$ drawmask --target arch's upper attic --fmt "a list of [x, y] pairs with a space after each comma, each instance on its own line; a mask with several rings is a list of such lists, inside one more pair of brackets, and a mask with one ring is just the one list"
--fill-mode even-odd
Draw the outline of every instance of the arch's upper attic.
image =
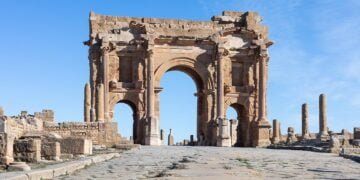
[[269, 125], [266, 115], [267, 64], [269, 59], [267, 49], [272, 43], [268, 38], [268, 29], [261, 24], [261, 17], [255, 12], [236, 12], [224, 11], [222, 15], [212, 17], [211, 21], [197, 21], [151, 18], [142, 18], [107, 16], [90, 13], [90, 38], [85, 43], [89, 48], [90, 82], [85, 93], [85, 121], [90, 122], [97, 121], [108, 122], [112, 121], [113, 107], [118, 101], [128, 101], [133, 103], [137, 110], [137, 127], [138, 138], [135, 142], [151, 145], [159, 145], [159, 98], [158, 94], [161, 90], [159, 83], [162, 73], [181, 67], [186, 67], [184, 71], [193, 72], [192, 77], [198, 78], [202, 85], [196, 94], [198, 98], [198, 120], [197, 135], [201, 145], [207, 145], [230, 146], [228, 127], [225, 115], [225, 110], [228, 103], [237, 103], [246, 108], [247, 120], [250, 135], [246, 137], [247, 146], [261, 146], [269, 143]]

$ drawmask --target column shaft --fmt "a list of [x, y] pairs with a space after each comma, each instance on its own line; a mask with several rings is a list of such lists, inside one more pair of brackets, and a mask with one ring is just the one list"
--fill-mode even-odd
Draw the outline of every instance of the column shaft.
[[84, 90], [84, 121], [86, 122], [90, 122], [91, 114], [90, 109], [91, 111], [91, 91], [89, 83], [86, 83]]
[[109, 113], [109, 86], [108, 73], [108, 69], [109, 53], [109, 49], [110, 48], [106, 47], [104, 48], [103, 49], [102, 59], [103, 61], [103, 75], [104, 93], [104, 118], [107, 122], [108, 121], [110, 120]]
[[149, 118], [154, 117], [154, 96], [154, 78], [153, 61], [153, 53], [151, 50], [148, 55], [147, 70], [147, 77], [148, 75], [147, 82], [147, 117]]
[[266, 76], [267, 76], [266, 71], [267, 58], [265, 57], [261, 57], [260, 61], [259, 72], [259, 117], [258, 121], [267, 121], [266, 112], [266, 85], [267, 87]]
[[280, 122], [279, 124], [278, 120], [274, 119], [273, 122], [273, 143], [275, 144], [279, 142], [280, 140]]
[[309, 121], [308, 117], [309, 119], [308, 110], [308, 106], [306, 103], [302, 105], [302, 138], [304, 139], [309, 138], [309, 129], [308, 131], [309, 125]]
[[223, 72], [225, 56], [227, 55], [226, 49], [220, 48], [218, 49], [217, 60], [218, 61], [217, 68], [217, 114], [218, 118], [217, 119], [219, 126], [219, 135], [218, 139], [217, 146], [222, 146], [229, 147], [231, 142], [230, 143], [229, 130], [229, 123], [227, 119], [225, 119], [224, 108], [224, 87]]
[[99, 84], [99, 86], [97, 88], [97, 121], [102, 122], [104, 122], [104, 88], [103, 84]]
[[320, 135], [328, 135], [327, 122], [327, 116], [326, 109], [327, 107], [326, 98], [325, 94], [321, 94], [319, 98], [319, 131]]

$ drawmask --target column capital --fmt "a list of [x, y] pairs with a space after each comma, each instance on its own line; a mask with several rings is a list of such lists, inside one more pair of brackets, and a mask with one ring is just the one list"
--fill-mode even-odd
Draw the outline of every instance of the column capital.
[[217, 58], [220, 59], [223, 57], [228, 56], [229, 55], [229, 51], [225, 48], [223, 47], [219, 47], [217, 51]]
[[100, 48], [102, 53], [104, 54], [108, 53], [113, 50], [115, 49], [112, 43], [103, 43]]

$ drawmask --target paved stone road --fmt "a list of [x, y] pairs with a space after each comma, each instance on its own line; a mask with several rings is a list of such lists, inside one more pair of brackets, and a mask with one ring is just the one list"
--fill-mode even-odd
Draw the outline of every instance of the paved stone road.
[[360, 179], [360, 164], [337, 156], [333, 154], [319, 153], [303, 151], [277, 150], [249, 148], [230, 148], [208, 147], [169, 147], [165, 146], [157, 147], [142, 146], [141, 150], [132, 150], [123, 153], [121, 157], [97, 164], [82, 170], [70, 176], [64, 176], [56, 178], [58, 179], [145, 179], [149, 178], [168, 179], [240, 179], [277, 179], [281, 178], [304, 179]]

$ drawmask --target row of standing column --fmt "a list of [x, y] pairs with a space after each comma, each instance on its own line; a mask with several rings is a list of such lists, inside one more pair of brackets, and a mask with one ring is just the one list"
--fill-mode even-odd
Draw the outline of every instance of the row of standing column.
[[[92, 122], [96, 121], [103, 122], [108, 121], [110, 120], [109, 109], [109, 96], [108, 75], [108, 71], [109, 51], [109, 47], [105, 47], [101, 48], [101, 50], [102, 56], [101, 54], [102, 73], [103, 77], [102, 78], [102, 82], [96, 86], [96, 93], [95, 97], [96, 97], [94, 106], [96, 106], [96, 108], [91, 105], [92, 94], [91, 93], [91, 88], [90, 86], [87, 82], [84, 89], [84, 121], [87, 122]], [[97, 109], [95, 114], [94, 109]], [[95, 116], [96, 113], [96, 117]]]
[[[327, 119], [327, 110], [326, 112], [327, 105], [326, 98], [325, 94], [321, 94], [319, 97], [319, 131], [318, 136], [317, 138], [321, 141], [327, 141], [329, 136], [328, 132]], [[309, 124], [309, 113], [308, 106], [305, 102], [302, 106], [301, 110], [302, 114], [302, 136], [301, 136], [303, 140], [310, 139]], [[273, 120], [273, 143], [278, 143], [281, 139], [280, 123], [277, 119]]]

